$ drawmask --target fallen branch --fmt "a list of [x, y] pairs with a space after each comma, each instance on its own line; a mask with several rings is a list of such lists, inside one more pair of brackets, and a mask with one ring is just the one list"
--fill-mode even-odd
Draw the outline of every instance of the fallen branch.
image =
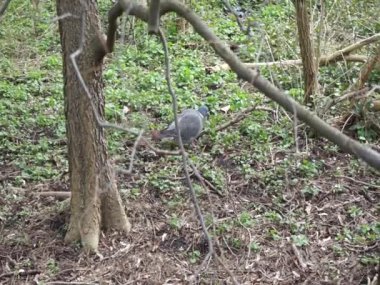
[[366, 87], [362, 89], [349, 92], [346, 93], [334, 99], [327, 101], [324, 107], [321, 108], [323, 113], [327, 112], [331, 107], [343, 101], [348, 100], [349, 100], [355, 97], [362, 96], [371, 90], [367, 87]]
[[[175, 12], [186, 19], [193, 27], [196, 32], [207, 41], [218, 55], [225, 60], [233, 71], [241, 78], [254, 86], [269, 98], [276, 102], [291, 114], [297, 114], [298, 118], [303, 121], [321, 135], [337, 145], [346, 152], [350, 153], [363, 160], [376, 169], [380, 171], [380, 153], [379, 153], [347, 136], [328, 124], [296, 101], [293, 98], [277, 88], [255, 70], [252, 70], [245, 66], [237, 56], [231, 51], [229, 47], [216, 36], [202, 19], [195, 13], [184, 5], [175, 0], [162, 0], [160, 3], [160, 14], [161, 16], [169, 12]], [[130, 9], [129, 14], [135, 16], [147, 23], [149, 14], [147, 7], [130, 0], [124, 0], [116, 3], [111, 9], [109, 13], [110, 26], [116, 26], [117, 18], [124, 12], [123, 5]], [[374, 36], [361, 42], [362, 45], [380, 39], [380, 33]], [[107, 37], [107, 47], [110, 43], [113, 47], [113, 43], [108, 41], [111, 38], [116, 36], [113, 34], [108, 34]], [[108, 33], [113, 33], [116, 31], [109, 28]], [[347, 48], [339, 52], [347, 52]], [[356, 46], [360, 45], [357, 42]]]
[[235, 124], [246, 118], [249, 114], [257, 108], [257, 106], [255, 105], [252, 106], [246, 109], [239, 113], [236, 117], [229, 121], [216, 128], [217, 133], [218, 132], [223, 130], [229, 127], [230, 126]]
[[[318, 61], [319, 66], [323, 66], [340, 61], [353, 62], [360, 62], [364, 63], [368, 61], [368, 57], [360, 55], [354, 55], [348, 54], [356, 50], [361, 48], [364, 46], [380, 40], [380, 33], [360, 41], [340, 50], [336, 51], [329, 55], [321, 56]], [[303, 64], [301, 59], [297, 59], [295, 60], [289, 60], [269, 62], [251, 63], [245, 63], [246, 67], [254, 69], [258, 67], [267, 66], [273, 66], [277, 65], [284, 66], [294, 66]], [[214, 72], [224, 70], [230, 70], [229, 64], [225, 63], [223, 64], [207, 68], [209, 71]], [[376, 56], [372, 58], [376, 63]], [[378, 52], [377, 57], [379, 53]]]
[[223, 197], [225, 196], [213, 185], [206, 179], [202, 176], [195, 165], [190, 161], [189, 160], [189, 165], [190, 165], [194, 172], [194, 174], [202, 185], [204, 189], [208, 188], [206, 187], [206, 183], [208, 187], [215, 192], [218, 196]]
[[302, 255], [301, 254], [297, 248], [295, 244], [292, 243], [291, 246], [294, 253], [297, 259], [299, 264], [303, 270], [306, 270], [307, 269], [307, 265], [303, 259]]
[[231, 126], [236, 124], [247, 117], [253, 112], [251, 111], [259, 110], [271, 112], [273, 111], [272, 109], [265, 107], [259, 107], [255, 105], [252, 106], [247, 108], [239, 113], [236, 117], [229, 121], [217, 127], [216, 130], [218, 132], [223, 130]]
[[347, 55], [352, 52], [361, 48], [367, 45], [375, 42], [380, 40], [380, 33], [378, 33], [368, 38], [362, 40], [349, 46], [337, 51], [330, 55], [325, 59], [326, 62], [330, 62], [342, 58], [342, 57]]
[[37, 195], [41, 197], [54, 197], [59, 200], [63, 200], [67, 199], [71, 197], [71, 192], [63, 191], [48, 191], [44, 192], [38, 192], [34, 194]]
[[360, 181], [348, 176], [347, 176], [338, 175], [334, 177], [346, 179], [358, 184], [360, 184], [371, 188], [380, 189], [380, 185], [371, 184], [363, 181]]
[[93, 285], [98, 284], [100, 283], [93, 281], [95, 282], [80, 282], [72, 281], [68, 282], [64, 281], [50, 281], [52, 282], [47, 282], [46, 285]]
[[[325, 66], [331, 63], [334, 63], [339, 61], [354, 62], [358, 62], [365, 63], [368, 59], [368, 57], [360, 55], [343, 55], [345, 56], [335, 58], [328, 60], [330, 56], [322, 56], [319, 61], [319, 66]], [[244, 63], [246, 67], [253, 69], [260, 67], [267, 66], [277, 66], [275, 65], [282, 66], [297, 66], [302, 64], [302, 59], [296, 59], [294, 60], [283, 60], [271, 62]], [[224, 71], [230, 69], [228, 64], [224, 63], [216, 66], [208, 67], [206, 69], [210, 72]]]
[[6, 273], [4, 273], [0, 275], [0, 279], [3, 278], [15, 276], [25, 276], [39, 274], [42, 272], [39, 270], [23, 270], [21, 269], [18, 271]]

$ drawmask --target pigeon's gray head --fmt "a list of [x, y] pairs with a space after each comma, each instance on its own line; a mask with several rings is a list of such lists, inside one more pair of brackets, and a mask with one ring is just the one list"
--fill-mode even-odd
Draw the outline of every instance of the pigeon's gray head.
[[199, 113], [202, 114], [203, 117], [206, 118], [207, 118], [209, 114], [209, 110], [208, 110], [207, 106], [203, 105], [204, 106], [201, 106], [198, 110]]

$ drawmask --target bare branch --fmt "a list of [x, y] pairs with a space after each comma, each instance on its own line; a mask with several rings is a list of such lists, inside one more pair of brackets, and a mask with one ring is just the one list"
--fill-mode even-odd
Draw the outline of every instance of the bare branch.
[[346, 55], [347, 55], [352, 52], [365, 46], [366, 45], [373, 43], [380, 40], [380, 33], [377, 33], [377, 34], [362, 40], [349, 46], [337, 51], [330, 55], [326, 58], [326, 62], [331, 62], [334, 58], [336, 59], [341, 58]]
[[369, 76], [377, 64], [380, 64], [380, 44], [379, 44], [373, 56], [367, 62], [362, 68], [359, 75], [359, 79], [356, 85], [357, 85], [358, 90], [359, 89], [363, 88], [364, 84], [368, 81]]
[[115, 39], [117, 28], [117, 18], [121, 16], [124, 11], [127, 17], [133, 7], [133, 3], [129, 1], [123, 1], [123, 0], [115, 3], [115, 4], [110, 10], [108, 14], [108, 22], [109, 24], [107, 34], [107, 40], [106, 44], [107, 48], [106, 53], [110, 53], [112, 52], [114, 47]]
[[160, 0], [152, 0], [150, 1], [149, 12], [148, 29], [148, 33], [153, 34], [158, 34], [159, 30], [160, 12]]
[[138, 145], [142, 137], [143, 131], [144, 130], [141, 130], [138, 136], [135, 141], [130, 158], [130, 161], [128, 170], [123, 169], [119, 168], [116, 170], [118, 171], [125, 174], [129, 174], [132, 173], [133, 167], [134, 158], [135, 156]]
[[[295, 108], [298, 118], [314, 129], [322, 136], [336, 144], [345, 151], [354, 155], [363, 160], [376, 169], [380, 170], [380, 154], [368, 147], [350, 138], [331, 126], [286, 94], [274, 86], [267, 80], [260, 75], [254, 70], [249, 69], [241, 61], [229, 48], [226, 44], [221, 41], [211, 30], [206, 23], [202, 21], [198, 15], [181, 3], [174, 0], [161, 0], [160, 10], [162, 15], [169, 12], [175, 12], [186, 19], [194, 28], [194, 30], [208, 42], [218, 55], [226, 61], [230, 67], [240, 78], [245, 80], [253, 85], [268, 97], [276, 102], [288, 112], [293, 113]], [[138, 4], [132, 7], [130, 14], [135, 16], [145, 21], [148, 21], [148, 9], [142, 5]], [[377, 40], [377, 35], [368, 40], [368, 38], [365, 42]], [[131, 1], [125, 0], [124, 1], [131, 3]]]
[[175, 128], [177, 133], [177, 137], [180, 150], [182, 156], [183, 168], [188, 186], [194, 206], [204, 234], [207, 240], [208, 244], [208, 253], [204, 259], [199, 269], [199, 270], [203, 270], [203, 269], [213, 254], [214, 250], [212, 240], [209, 234], [205, 223], [204, 218], [197, 199], [196, 194], [191, 181], [187, 166], [188, 164], [188, 157], [183, 145], [182, 139], [179, 126], [178, 115], [177, 117], [178, 110], [177, 103], [177, 99], [171, 84], [170, 71], [170, 61], [168, 53], [168, 49], [166, 39], [162, 30], [159, 28], [159, 37], [162, 43], [164, 51], [165, 63], [165, 76], [169, 92], [172, 98], [172, 103], [174, 116]]

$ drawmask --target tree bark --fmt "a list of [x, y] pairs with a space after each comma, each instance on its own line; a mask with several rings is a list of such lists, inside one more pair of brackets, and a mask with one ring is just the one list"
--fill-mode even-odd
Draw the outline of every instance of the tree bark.
[[57, 0], [57, 10], [58, 16], [70, 13], [71, 15], [60, 20], [59, 27], [63, 56], [64, 93], [66, 124], [68, 143], [69, 174], [71, 193], [71, 213], [69, 227], [65, 237], [65, 242], [72, 242], [80, 240], [86, 250], [97, 251], [99, 236], [101, 228], [121, 230], [126, 232], [130, 230], [130, 224], [125, 213], [116, 185], [111, 166], [109, 165], [104, 132], [102, 128], [98, 126], [88, 97], [85, 92], [84, 87], [76, 73], [70, 57], [78, 48], [82, 47], [82, 51], [76, 61], [84, 81], [88, 88], [99, 114], [103, 118], [104, 110], [104, 103], [102, 73], [102, 62], [96, 54], [95, 43], [99, 39], [100, 31], [100, 26], [96, 4], [95, 0]]
[[294, 3], [296, 11], [297, 26], [299, 38], [299, 42], [301, 54], [303, 69], [304, 76], [305, 92], [304, 103], [306, 104], [311, 103], [312, 105], [313, 101], [312, 96], [316, 94], [317, 90], [317, 67], [314, 50], [312, 44], [310, 32], [310, 25], [309, 21], [307, 5], [305, 0], [295, 0]]

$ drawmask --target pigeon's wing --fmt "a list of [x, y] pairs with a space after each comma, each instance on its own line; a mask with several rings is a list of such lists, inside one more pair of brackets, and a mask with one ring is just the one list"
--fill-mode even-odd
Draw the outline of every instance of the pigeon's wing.
[[[173, 121], [167, 128], [161, 131], [160, 132], [160, 138], [169, 137], [176, 137], [177, 132], [176, 131], [175, 126], [175, 122]], [[188, 110], [184, 110], [181, 114], [178, 115], [178, 123], [181, 125], [182, 118], [188, 114], [193, 110], [190, 109], [186, 109]]]
[[[203, 128], [203, 117], [201, 113], [197, 110], [187, 109], [182, 112], [178, 117], [179, 129], [180, 127], [182, 141], [185, 144], [191, 143], [194, 139], [198, 137], [201, 132]], [[160, 132], [160, 138], [171, 137], [176, 138], [177, 134], [174, 121], [168, 127], [168, 128]]]
[[180, 122], [179, 127], [181, 131], [181, 137], [184, 143], [189, 143], [194, 139], [199, 136], [203, 128], [203, 122], [201, 114], [198, 111], [194, 110], [192, 112], [188, 112], [182, 117]]

